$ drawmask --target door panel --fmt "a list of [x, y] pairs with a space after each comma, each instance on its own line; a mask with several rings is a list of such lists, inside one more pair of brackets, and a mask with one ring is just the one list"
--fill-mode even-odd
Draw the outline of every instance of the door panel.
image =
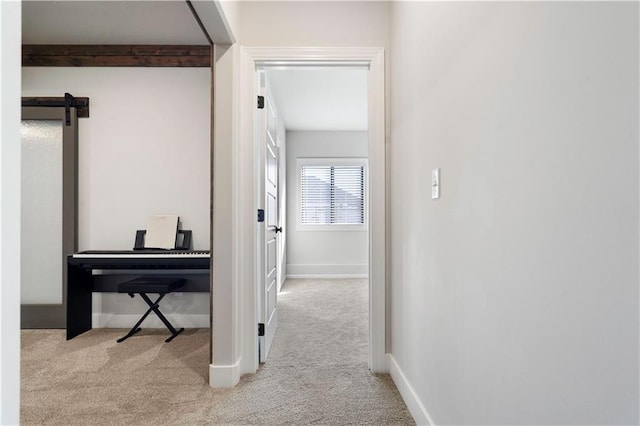
[[62, 148], [63, 122], [59, 120], [21, 120], [21, 146], [22, 150], [21, 161], [21, 302], [25, 304], [62, 304], [63, 295], [62, 282], [63, 270], [62, 257]]
[[[277, 136], [276, 134], [277, 130], [277, 117], [275, 107], [269, 95], [268, 97], [267, 95], [265, 105], [266, 103], [267, 123], [267, 130], [268, 134], [271, 138], [272, 141], [275, 141]], [[267, 88], [268, 90], [268, 83]]]
[[275, 187], [277, 185], [278, 167], [276, 154], [272, 150], [272, 146], [267, 146], [266, 159], [267, 163], [266, 166], [267, 174], [266, 172], [267, 183], [268, 183]]
[[[267, 198], [266, 203], [267, 201], [266, 223], [268, 227], [275, 227], [277, 224], [277, 201], [273, 194], [267, 194]], [[272, 237], [275, 238], [275, 236]]]
[[261, 231], [259, 253], [261, 272], [258, 296], [259, 300], [259, 314], [260, 322], [264, 324], [265, 334], [259, 338], [259, 361], [265, 363], [277, 328], [277, 282], [278, 270], [277, 251], [278, 201], [278, 169], [277, 122], [278, 118], [276, 109], [270, 97], [266, 76], [263, 71], [258, 71], [260, 94], [265, 98], [264, 109], [259, 110], [259, 140], [261, 144], [261, 160], [262, 168], [260, 201], [265, 211], [265, 221]]
[[[277, 290], [276, 281], [275, 279], [271, 281], [268, 290], [268, 307], [267, 311], [270, 312], [272, 316], [275, 315], [277, 306]], [[267, 332], [275, 333], [275, 329], [267, 330]], [[274, 318], [270, 318], [271, 321]]]
[[267, 242], [267, 276], [270, 277], [272, 276], [276, 269], [277, 264], [276, 259], [276, 249], [277, 245], [275, 240]]
[[66, 256], [76, 251], [77, 161], [77, 116], [75, 108], [70, 108], [68, 118], [63, 107], [22, 107], [21, 131], [21, 328], [66, 328]]

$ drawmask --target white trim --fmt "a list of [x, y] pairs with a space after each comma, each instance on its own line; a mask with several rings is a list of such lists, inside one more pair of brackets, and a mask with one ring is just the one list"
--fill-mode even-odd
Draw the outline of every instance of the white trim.
[[399, 366], [392, 354], [388, 354], [389, 372], [398, 390], [417, 425], [436, 425], [416, 393]]
[[325, 276], [351, 276], [358, 275], [367, 277], [369, 268], [367, 264], [286, 264], [288, 276], [291, 278], [299, 276], [316, 276], [320, 277]]
[[209, 383], [212, 388], [220, 388], [233, 387], [237, 385], [240, 379], [240, 368], [241, 360], [238, 360], [234, 365], [216, 365], [210, 364], [209, 369]]
[[290, 279], [364, 279], [368, 278], [368, 274], [291, 274], [287, 276]]
[[214, 44], [219, 45], [232, 44], [237, 41], [227, 17], [221, 2], [226, 0], [215, 0], [211, 1], [196, 1], [191, 3], [203, 25]]
[[254, 124], [256, 115], [255, 100], [255, 73], [257, 65], [291, 62], [298, 64], [316, 64], [329, 65], [339, 63], [357, 63], [369, 66], [368, 91], [368, 110], [369, 184], [370, 190], [368, 202], [370, 238], [369, 245], [369, 347], [368, 366], [374, 372], [387, 372], [387, 361], [385, 355], [385, 288], [386, 284], [385, 219], [386, 198], [385, 159], [385, 90], [384, 49], [375, 47], [321, 48], [303, 47], [297, 48], [241, 47], [239, 139], [234, 149], [238, 161], [233, 174], [233, 187], [243, 189], [238, 192], [238, 205], [234, 217], [238, 218], [236, 233], [238, 245], [238, 262], [236, 271], [239, 298], [238, 303], [241, 321], [237, 336], [240, 340], [241, 362], [241, 374], [257, 372], [258, 366], [257, 340], [255, 334], [257, 319], [256, 283], [257, 269], [256, 213], [258, 188], [256, 172], [257, 151]]
[[376, 53], [371, 53], [370, 69], [368, 83], [368, 121], [369, 175], [368, 184], [370, 189], [368, 206], [369, 216], [369, 278], [370, 282], [369, 293], [370, 318], [369, 323], [369, 367], [374, 372], [388, 372], [388, 366], [385, 354], [386, 318], [385, 302], [386, 294], [386, 183], [385, 102], [385, 78], [384, 51], [381, 47]]
[[[296, 223], [296, 231], [301, 232], [367, 232], [369, 226], [360, 224], [321, 224], [323, 225], [306, 224]], [[298, 223], [301, 215], [297, 212], [297, 218]]]
[[335, 165], [344, 166], [363, 166], [367, 167], [367, 157], [297, 157], [296, 160], [298, 166], [304, 165], [321, 166]]
[[[92, 313], [92, 328], [130, 328], [140, 319], [142, 312], [139, 314]], [[194, 328], [210, 328], [210, 318], [209, 314], [188, 314], [172, 313], [166, 315], [170, 322], [177, 328], [184, 327], [185, 329]], [[140, 326], [143, 328], [163, 329], [166, 327], [156, 315], [149, 315]]]

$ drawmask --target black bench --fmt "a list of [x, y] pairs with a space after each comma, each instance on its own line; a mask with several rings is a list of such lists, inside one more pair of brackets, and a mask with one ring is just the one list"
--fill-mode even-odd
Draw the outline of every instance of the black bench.
[[[146, 302], [149, 308], [139, 320], [125, 336], [117, 340], [118, 344], [141, 330], [140, 325], [152, 311], [160, 318], [172, 335], [164, 341], [168, 343], [184, 330], [184, 327], [177, 330], [172, 325], [159, 309], [159, 303], [164, 297], [167, 294], [177, 290], [184, 285], [184, 279], [180, 278], [172, 278], [164, 276], [162, 277], [142, 277], [127, 281], [118, 285], [118, 293], [128, 293], [132, 299], [137, 292]], [[154, 302], [148, 297], [147, 293], [156, 293], [160, 296]]]

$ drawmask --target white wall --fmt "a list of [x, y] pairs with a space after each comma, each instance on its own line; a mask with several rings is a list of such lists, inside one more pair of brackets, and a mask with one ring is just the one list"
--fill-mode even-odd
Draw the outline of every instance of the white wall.
[[[208, 249], [210, 245], [209, 231], [210, 209], [210, 68], [142, 68], [32, 67], [23, 69], [23, 96], [62, 96], [65, 92], [90, 98], [90, 118], [79, 118], [79, 190], [78, 249], [132, 249], [136, 230], [145, 228], [148, 215], [166, 213], [179, 215], [183, 229], [192, 229], [194, 249]], [[127, 326], [145, 304], [139, 300], [130, 300], [127, 295], [106, 294], [94, 296], [94, 315], [94, 326]], [[186, 294], [182, 296], [168, 295], [163, 303], [168, 313], [180, 312], [184, 326], [209, 326], [209, 294]], [[162, 327], [161, 322], [152, 317], [144, 324]]]
[[388, 21], [389, 3], [373, 1], [367, 2], [337, 1], [333, 2], [313, 1], [292, 2], [286, 1], [241, 1], [240, 6], [240, 42], [246, 46], [364, 46], [387, 47], [389, 43], [388, 32]]
[[20, 201], [20, 120], [21, 2], [0, 1], [0, 191], [0, 359], [0, 425], [19, 425], [20, 401]]
[[297, 158], [367, 158], [368, 152], [367, 131], [287, 131], [288, 148], [287, 153], [287, 230], [287, 275], [291, 277], [342, 276], [362, 276], [368, 274], [368, 230], [333, 231], [300, 230], [297, 222], [299, 206]]
[[[236, 246], [233, 239], [233, 233], [235, 222], [233, 211], [237, 189], [230, 185], [234, 161], [233, 154], [233, 141], [236, 136], [235, 122], [236, 118], [237, 78], [232, 74], [237, 58], [237, 46], [216, 46], [214, 77], [215, 83], [214, 123], [213, 174], [213, 190], [212, 241], [213, 247], [212, 268], [212, 293], [217, 296], [211, 299], [212, 339], [212, 364], [223, 365], [234, 364], [239, 351], [238, 346], [234, 344], [233, 337], [237, 329], [238, 320], [237, 309], [233, 299], [237, 296], [237, 288], [232, 287]], [[217, 379], [211, 375], [210, 384], [214, 385]]]
[[[638, 3], [429, 3], [393, 2], [391, 7], [392, 51], [392, 137], [391, 141], [392, 251], [392, 351], [396, 378], [420, 422], [430, 417], [436, 424], [638, 424], [638, 414], [638, 172]], [[428, 173], [435, 167], [441, 167], [441, 198], [434, 202], [430, 197]]]

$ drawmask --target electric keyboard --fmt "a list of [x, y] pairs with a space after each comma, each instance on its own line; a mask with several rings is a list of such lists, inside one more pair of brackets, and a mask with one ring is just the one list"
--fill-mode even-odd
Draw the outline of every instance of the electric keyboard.
[[151, 258], [167, 256], [177, 256], [191, 258], [210, 258], [210, 251], [198, 250], [170, 250], [146, 249], [144, 250], [123, 251], [111, 250], [97, 250], [78, 252], [71, 255], [74, 258]]
[[210, 259], [211, 255], [210, 251], [198, 250], [165, 250], [146, 249], [142, 250], [96, 250], [79, 252], [68, 256], [68, 264], [87, 269], [133, 269], [137, 268], [142, 269], [152, 268], [157, 269], [208, 269], [210, 264]]

